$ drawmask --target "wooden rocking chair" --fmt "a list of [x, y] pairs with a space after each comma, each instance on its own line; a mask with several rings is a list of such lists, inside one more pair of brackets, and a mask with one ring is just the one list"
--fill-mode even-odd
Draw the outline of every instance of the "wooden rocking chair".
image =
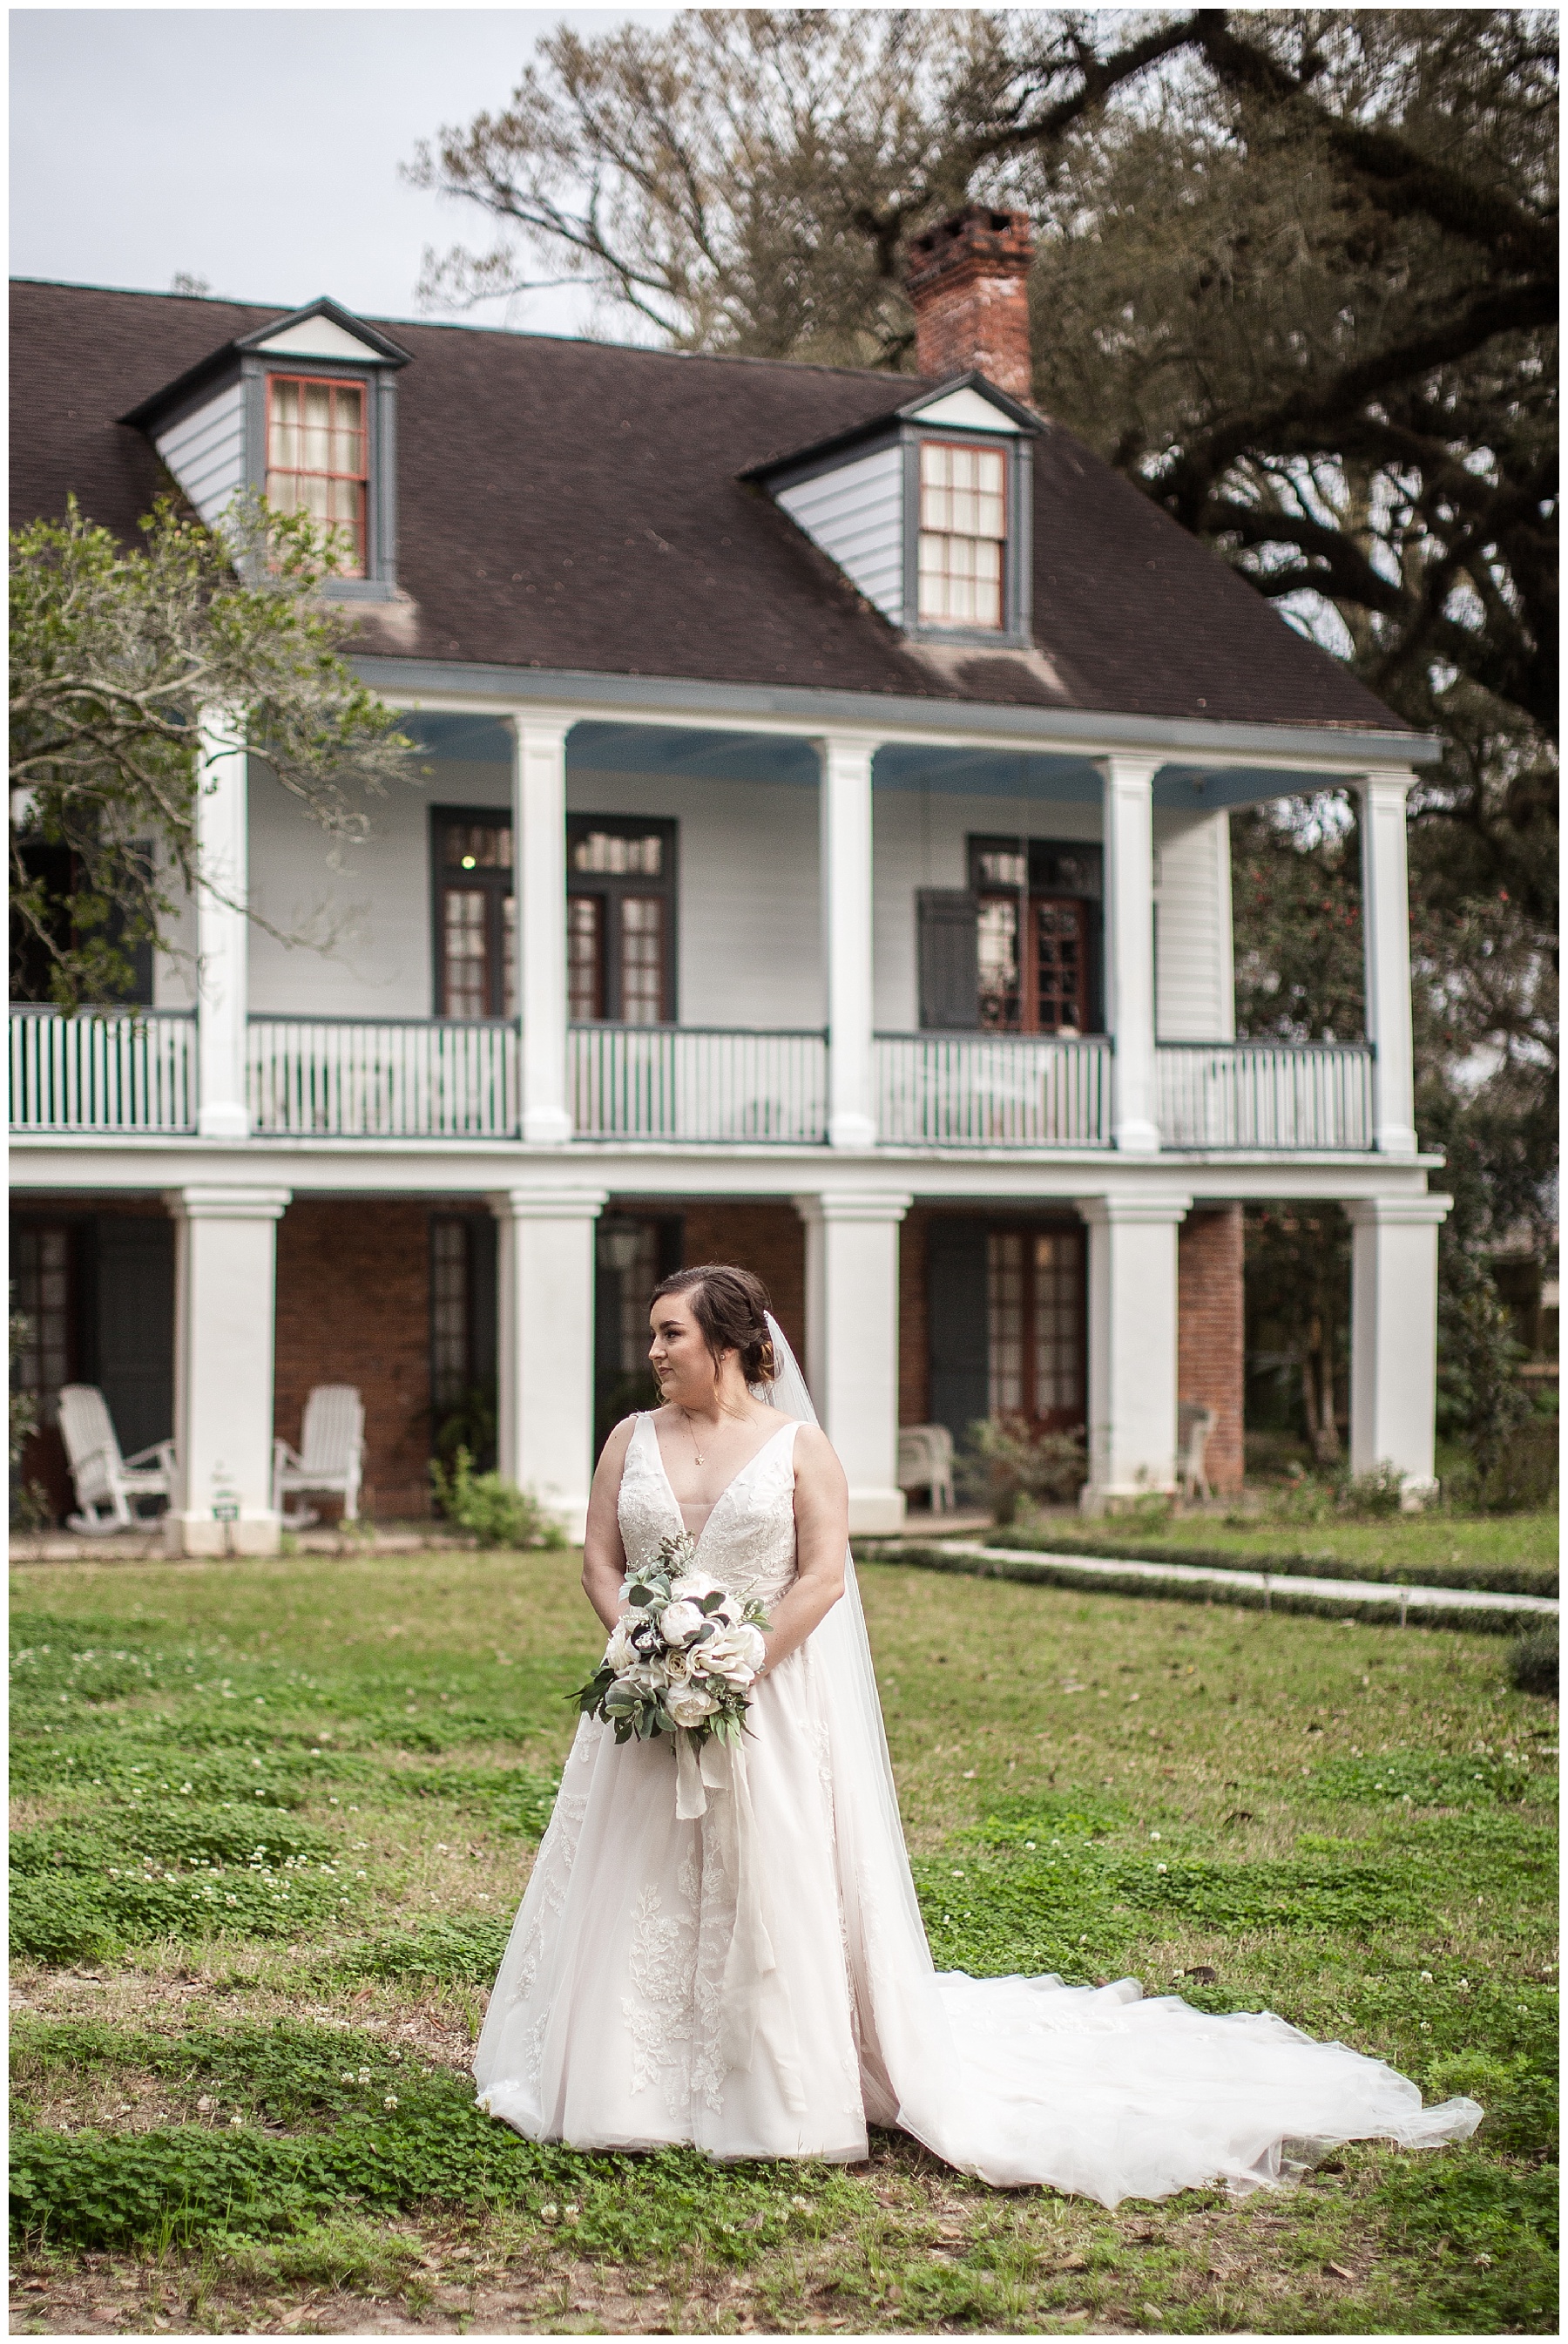
[[285, 1511], [285, 1495], [309, 1492], [342, 1496], [344, 1521], [357, 1521], [364, 1446], [364, 1409], [357, 1389], [337, 1385], [315, 1387], [308, 1395], [304, 1412], [299, 1452], [279, 1439], [274, 1445], [274, 1509], [290, 1528], [307, 1528], [320, 1519], [314, 1510], [303, 1505], [292, 1513]]
[[173, 1440], [160, 1441], [127, 1459], [122, 1456], [113, 1420], [101, 1389], [86, 1385], [65, 1385], [58, 1395], [58, 1420], [80, 1510], [68, 1517], [68, 1527], [83, 1534], [103, 1535], [136, 1526], [140, 1519], [136, 1510], [142, 1499], [159, 1497], [172, 1499], [176, 1468]]

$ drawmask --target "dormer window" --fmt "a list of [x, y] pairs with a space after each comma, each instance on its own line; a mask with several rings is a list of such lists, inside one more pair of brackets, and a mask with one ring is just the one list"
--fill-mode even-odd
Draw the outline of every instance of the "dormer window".
[[332, 593], [343, 599], [389, 600], [397, 594], [396, 379], [410, 355], [385, 335], [325, 298], [226, 343], [119, 419], [146, 432], [162, 460], [206, 526], [216, 527], [239, 497], [259, 497], [281, 513], [305, 513], [337, 538]]
[[343, 380], [272, 373], [267, 379], [267, 457], [266, 492], [267, 502], [281, 513], [305, 512], [338, 540], [339, 551], [335, 566], [343, 577], [363, 578], [366, 574], [367, 485], [369, 470], [365, 385]]
[[929, 388], [897, 408], [817, 446], [755, 466], [741, 477], [759, 482], [806, 536], [834, 561], [869, 604], [906, 637], [936, 644], [1031, 648], [1032, 449], [1045, 427], [1032, 410], [976, 373]]
[[1001, 450], [926, 440], [920, 446], [919, 617], [926, 624], [1001, 629], [1005, 618], [1006, 460]]

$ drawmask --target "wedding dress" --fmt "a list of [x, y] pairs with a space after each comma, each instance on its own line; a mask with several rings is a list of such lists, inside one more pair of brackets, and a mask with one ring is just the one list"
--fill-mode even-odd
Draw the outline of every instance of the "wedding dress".
[[[1125, 1979], [1101, 1988], [1067, 1986], [1054, 1975], [980, 1979], [934, 1971], [914, 1894], [852, 1565], [843, 1599], [800, 1648], [756, 1686], [742, 1751], [706, 1744], [697, 1797], [681, 1789], [668, 1740], [617, 1744], [608, 1724], [583, 1719], [496, 1985], [475, 2060], [480, 2107], [528, 2137], [587, 2147], [645, 2148], [688, 2142], [719, 2158], [863, 2158], [869, 2124], [901, 2127], [950, 2164], [1000, 2187], [1040, 2183], [1113, 2204], [1223, 2181], [1238, 2191], [1278, 2182], [1344, 2139], [1378, 2137], [1417, 2148], [1468, 2137], [1483, 2112], [1467, 2098], [1423, 2110], [1418, 2087], [1379, 2061], [1311, 2038], [1271, 2013], [1212, 2016]], [[775, 1603], [795, 1576], [793, 1437], [812, 1407], [782, 1332], [769, 1320], [783, 1373], [766, 1393], [788, 1420], [722, 1492], [698, 1541], [699, 1562], [734, 1591]], [[650, 1563], [663, 1538], [684, 1528], [650, 1416], [638, 1417], [623, 1466], [618, 1516], [629, 1564]]]

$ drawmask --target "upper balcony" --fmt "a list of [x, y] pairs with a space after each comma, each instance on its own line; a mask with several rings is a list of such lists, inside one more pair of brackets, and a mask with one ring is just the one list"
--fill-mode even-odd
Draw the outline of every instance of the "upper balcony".
[[[1403, 931], [1402, 776], [1386, 785], [1399, 821], [1363, 825], [1373, 852], [1368, 996], [1376, 1044], [1256, 1044], [1234, 1038], [1228, 807], [1334, 777], [1282, 766], [1197, 771], [1165, 760], [807, 737], [454, 712], [422, 718], [432, 762], [426, 788], [378, 811], [376, 836], [340, 879], [262, 768], [219, 775], [247, 858], [243, 887], [267, 926], [204, 896], [147, 1005], [65, 1016], [40, 1005], [13, 1007], [11, 1129], [20, 1136], [206, 1135], [256, 1142], [491, 1143], [670, 1147], [1333, 1155], [1408, 1151], [1408, 954]], [[276, 934], [315, 928], [325, 950], [286, 950]], [[201, 970], [199, 1001], [181, 974]]]
[[[518, 1029], [505, 1021], [307, 1019], [259, 1015], [249, 1019], [246, 1070], [251, 1135], [257, 1139], [515, 1141], [521, 1137]], [[639, 1026], [598, 1023], [570, 1027], [568, 1072], [574, 1137], [578, 1141], [809, 1147], [827, 1142], [828, 1046], [824, 1032]], [[1111, 1040], [920, 1034], [874, 1037], [877, 1142], [915, 1150], [986, 1147], [1081, 1150], [1111, 1147]], [[199, 1128], [196, 1019], [190, 1011], [122, 1008], [66, 1017], [50, 1009], [14, 1005], [11, 1021], [11, 1128], [20, 1134], [194, 1134]], [[1158, 1128], [1165, 1150], [1358, 1153], [1372, 1147], [1372, 1054], [1367, 1045], [1164, 1045], [1157, 1048]]]

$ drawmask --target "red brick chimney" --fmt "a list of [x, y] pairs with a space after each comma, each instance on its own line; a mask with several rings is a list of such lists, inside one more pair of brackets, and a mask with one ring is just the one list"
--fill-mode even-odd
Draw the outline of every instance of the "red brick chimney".
[[1029, 402], [1032, 388], [1027, 284], [1034, 248], [1029, 214], [970, 206], [911, 242], [904, 282], [916, 314], [918, 370], [926, 377], [940, 379], [974, 370], [1013, 397]]

